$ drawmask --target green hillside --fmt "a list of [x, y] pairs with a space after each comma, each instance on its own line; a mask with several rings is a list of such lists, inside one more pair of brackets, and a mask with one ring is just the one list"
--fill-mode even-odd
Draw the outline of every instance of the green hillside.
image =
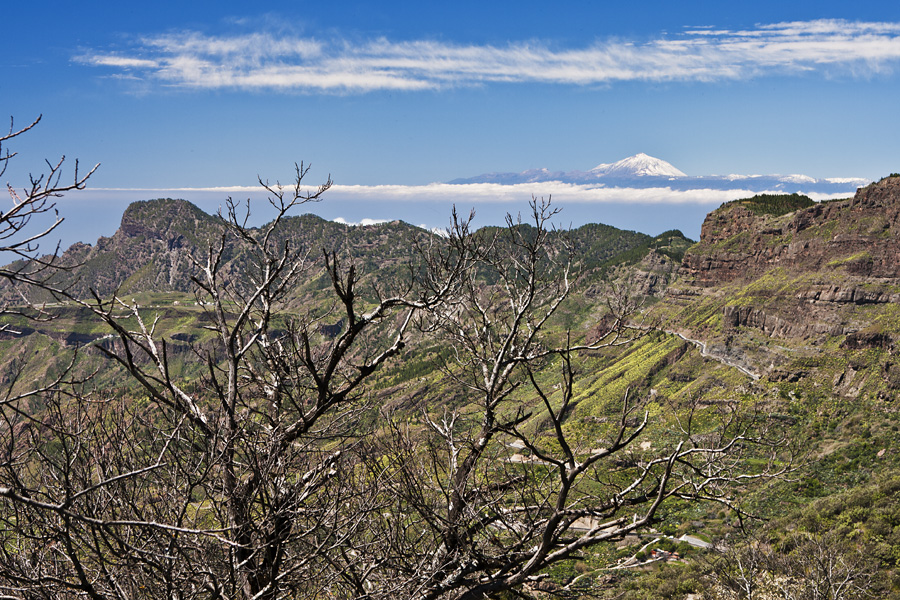
[[[603, 499], [616, 507], [596, 519], [625, 515], [620, 536], [579, 547], [513, 590], [533, 598], [548, 593], [601, 598], [683, 598], [690, 594], [727, 594], [734, 562], [752, 560], [765, 590], [786, 579], [801, 587], [815, 575], [801, 572], [802, 558], [827, 551], [879, 597], [898, 597], [900, 585], [900, 504], [898, 478], [900, 364], [894, 359], [900, 334], [900, 268], [895, 261], [900, 224], [900, 184], [890, 178], [861, 190], [854, 199], [817, 204], [802, 196], [760, 196], [728, 203], [709, 215], [696, 245], [675, 230], [654, 237], [595, 224], [560, 232], [523, 225], [479, 230], [471, 239], [477, 247], [455, 300], [418, 318], [395, 347], [390, 333], [405, 322], [402, 309], [372, 323], [334, 370], [327, 359], [392, 293], [421, 299], [455, 275], [434, 267], [465, 256], [466, 247], [401, 222], [355, 228], [308, 216], [284, 218], [272, 238], [272, 249], [300, 248], [304, 267], [276, 298], [263, 328], [248, 321], [237, 337], [257, 352], [237, 374], [248, 395], [240, 418], [254, 435], [269, 436], [281, 428], [267, 399], [280, 394], [298, 406], [327, 388], [322, 379], [307, 379], [275, 364], [289, 356], [345, 383], [364, 373], [346, 404], [351, 420], [334, 417], [323, 436], [307, 442], [317, 455], [348, 451], [358, 463], [343, 475], [347, 486], [381, 482], [377, 490], [346, 495], [347, 510], [369, 499], [381, 507], [366, 519], [372, 535], [416, 545], [453, 519], [451, 468], [435, 458], [473, 455], [473, 479], [461, 498], [490, 497], [479, 518], [503, 519], [531, 503], [549, 510], [541, 493], [554, 489], [556, 458], [570, 452], [575, 466], [630, 432], [640, 432], [623, 451], [572, 485], [567, 511]], [[73, 268], [56, 276], [70, 297], [35, 293], [40, 304], [4, 314], [0, 342], [2, 381], [10, 397], [63, 373], [88, 398], [125, 399], [142, 431], [170, 422], [169, 412], [152, 412], [155, 403], [176, 411], [180, 392], [202, 399], [200, 409], [213, 411], [230, 350], [221, 341], [221, 324], [240, 322], [242, 296], [267, 272], [259, 266], [259, 246], [226, 238], [220, 270], [223, 301], [196, 291], [197, 261], [223, 231], [223, 222], [180, 200], [154, 200], [130, 206], [117, 233], [92, 247], [75, 246], [62, 256]], [[663, 469], [632, 490], [628, 482], [659, 458], [728, 441], [727, 450], [694, 464], [687, 454], [678, 480], [686, 491], [699, 484], [704, 493], [674, 493], [647, 520], [632, 528]], [[512, 525], [495, 525], [471, 536], [481, 561], [502, 561], [516, 553], [516, 536], [532, 539]], [[513, 357], [508, 377], [492, 388], [490, 361], [518, 343], [531, 358]], [[38, 422], [62, 418], [64, 405], [32, 397], [20, 409]], [[221, 499], [199, 487], [183, 510], [196, 522], [204, 507]], [[84, 301], [92, 290], [122, 331], [114, 332]], [[138, 344], [148, 339], [132, 309], [160, 344], [159, 363]], [[515, 316], [530, 282], [523, 272], [540, 280], [521, 322]], [[453, 423], [458, 450], [441, 449], [446, 423]], [[483, 449], [484, 433], [487, 413], [497, 425]], [[159, 387], [174, 400], [154, 400], [147, 390]], [[132, 364], [109, 359], [129, 352], [141, 357]], [[8, 418], [7, 435], [20, 431], [19, 416]], [[682, 539], [723, 544], [721, 553]], [[533, 488], [506, 487], [505, 480], [535, 482]], [[570, 531], [569, 541], [590, 535], [591, 527]], [[625, 503], [616, 492], [643, 490]], [[116, 292], [125, 304], [103, 304]], [[329, 275], [324, 256], [340, 265]], [[271, 451], [259, 444], [247, 456]], [[385, 351], [386, 361], [366, 366]], [[355, 554], [338, 559], [355, 566]], [[158, 377], [149, 387], [140, 377]], [[248, 233], [256, 240], [265, 227]]]

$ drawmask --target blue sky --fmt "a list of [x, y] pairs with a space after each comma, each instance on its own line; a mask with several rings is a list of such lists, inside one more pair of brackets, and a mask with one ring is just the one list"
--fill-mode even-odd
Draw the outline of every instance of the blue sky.
[[[294, 161], [312, 162], [311, 184], [331, 175], [339, 187], [314, 212], [349, 221], [398, 218], [429, 226], [445, 224], [450, 204], [474, 205], [486, 223], [525, 207], [529, 196], [491, 200], [491, 191], [460, 190], [459, 197], [430, 197], [426, 185], [493, 171], [583, 170], [641, 152], [664, 159], [690, 175], [801, 173], [812, 176], [877, 178], [900, 169], [900, 6], [896, 2], [614, 3], [588, 2], [277, 2], [252, 5], [245, 2], [56, 2], [4, 6], [4, 49], [0, 56], [1, 115], [15, 117], [17, 126], [43, 113], [41, 125], [11, 148], [20, 153], [4, 178], [16, 187], [47, 158], [65, 156], [101, 166], [87, 190], [61, 201], [63, 243], [112, 234], [128, 201], [165, 195], [185, 197], [212, 211], [227, 195], [250, 196], [255, 177], [289, 180]], [[637, 203], [624, 193], [621, 203], [562, 202], [573, 224], [594, 220], [655, 234], [673, 224], [696, 237], [702, 216], [719, 201]]]

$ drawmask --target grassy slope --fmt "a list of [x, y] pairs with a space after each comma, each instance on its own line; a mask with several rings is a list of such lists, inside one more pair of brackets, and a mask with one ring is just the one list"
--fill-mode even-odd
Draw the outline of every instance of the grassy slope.
[[[789, 310], [791, 289], [843, 281], [847, 275], [846, 267], [860, 257], [849, 256], [834, 260], [829, 268], [815, 273], [797, 273], [775, 268], [750, 284], [736, 283], [674, 296], [654, 305], [651, 312], [667, 328], [682, 330], [704, 340], [735, 348], [763, 371], [775, 364], [758, 382], [717, 361], [701, 357], [696, 348], [673, 335], [651, 333], [622, 349], [581, 357], [576, 407], [565, 426], [583, 448], [593, 447], [609, 433], [626, 390], [654, 418], [645, 439], [662, 446], [676, 414], [694, 403], [709, 411], [722, 402], [763, 403], [766, 411], [781, 417], [802, 450], [799, 468], [790, 481], [775, 482], [746, 493], [747, 507], [774, 520], [770, 526], [772, 538], [783, 538], [791, 528], [837, 527], [849, 538], [871, 550], [888, 573], [900, 562], [900, 505], [896, 452], [900, 445], [900, 418], [892, 404], [894, 384], [900, 382], [891, 347], [846, 349], [846, 336], [824, 336], [813, 341], [772, 338], [753, 328], [725, 328], [722, 317], [724, 306], [764, 305], [771, 310]], [[13, 363], [27, 365], [21, 380], [30, 382], [60, 368], [66, 356], [64, 337], [72, 333], [98, 339], [107, 333], [73, 308], [58, 308], [60, 318], [42, 326], [24, 344], [19, 340], [0, 341], [4, 373], [9, 377]], [[382, 371], [373, 383], [379, 397], [414, 414], [427, 398], [441, 396], [441, 378], [434, 370], [441, 349], [414, 346], [405, 357]], [[583, 266], [594, 278], [614, 272], [616, 267], [635, 264], [652, 248], [679, 259], [689, 243], [674, 232], [651, 238], [637, 234], [607, 250], [591, 244], [598, 231], [583, 227], [577, 239], [590, 258]], [[164, 337], [181, 334], [200, 344], [209, 333], [202, 330], [202, 312], [190, 294], [134, 292], [134, 299], [150, 313], [162, 316], [159, 327]], [[675, 506], [667, 511], [666, 533], [688, 532], [714, 538], [736, 533], [736, 519], [714, 506]], [[844, 318], [868, 331], [900, 338], [900, 310], [894, 304], [847, 306]], [[554, 327], [586, 332], [599, 317], [593, 303], [577, 295]], [[554, 577], [560, 584], [586, 570], [603, 568], [614, 556], [609, 548], [555, 569]], [[379, 267], [363, 258], [364, 249], [397, 248], [389, 234], [372, 229], [353, 250], [368, 270]], [[187, 342], [173, 341], [186, 378], [193, 377]], [[801, 232], [802, 239], [834, 234], [833, 225], [826, 223]], [[534, 416], [529, 426], [540, 432], [543, 410], [523, 395], [518, 400], [533, 407]], [[640, 587], [627, 576], [618, 585], [633, 595]], [[96, 353], [87, 352], [85, 370], [103, 364]], [[746, 239], [733, 239], [721, 245], [739, 251], [745, 247]], [[386, 264], [399, 270], [403, 257], [393, 252]], [[304, 289], [309, 295], [325, 286], [315, 278]], [[26, 360], [35, 354], [56, 356], [54, 362]], [[114, 380], [114, 375], [101, 373], [99, 384]], [[127, 287], [139, 290], [139, 275]], [[550, 368], [542, 376], [548, 383], [553, 376]], [[663, 597], [658, 586], [647, 593]], [[868, 231], [880, 223], [861, 224]]]

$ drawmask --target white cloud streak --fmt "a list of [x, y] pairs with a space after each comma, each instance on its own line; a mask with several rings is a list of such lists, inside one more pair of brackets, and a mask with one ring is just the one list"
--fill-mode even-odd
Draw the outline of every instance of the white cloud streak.
[[90, 57], [88, 62], [95, 66], [108, 66], [129, 69], [146, 68], [153, 69], [158, 67], [160, 64], [153, 60], [123, 57], [112, 55], [100, 55]]
[[353, 226], [360, 226], [365, 227], [378, 225], [390, 222], [385, 219], [379, 219], [363, 218], [357, 222], [352, 222], [347, 220], [342, 217], [339, 217], [332, 219], [336, 223]]
[[[749, 197], [761, 193], [779, 194], [784, 192], [777, 190], [762, 192], [738, 188], [727, 190], [708, 189], [674, 190], [668, 187], [644, 188], [601, 187], [551, 181], [508, 185], [492, 183], [458, 184], [435, 183], [421, 186], [387, 185], [366, 186], [334, 185], [328, 192], [334, 197], [349, 200], [388, 200], [398, 202], [452, 202], [461, 204], [472, 203], [522, 203], [524, 199], [532, 197], [551, 197], [556, 202], [602, 204], [692, 204], [715, 205], [737, 198]], [[814, 201], [847, 197], [846, 193], [831, 194], [808, 193]]]
[[[453, 203], [464, 205], [487, 203], [501, 203], [520, 204], [532, 197], [550, 197], [557, 202], [596, 204], [633, 204], [638, 205], [687, 204], [716, 205], [738, 198], [745, 198], [761, 193], [783, 194], [781, 190], [755, 191], [739, 188], [726, 190], [708, 189], [674, 190], [668, 187], [646, 188], [603, 187], [550, 181], [509, 185], [492, 183], [454, 184], [437, 183], [416, 186], [400, 185], [333, 185], [328, 192], [328, 198], [333, 200], [382, 202]], [[146, 192], [147, 197], [154, 196], [213, 192], [223, 194], [259, 194], [259, 187], [235, 186], [227, 187], [127, 190], [107, 188], [96, 191], [113, 191]], [[848, 197], [847, 193], [830, 194], [805, 193], [816, 201]], [[346, 224], [377, 224], [369, 219], [353, 223], [338, 217], [336, 221]]]
[[168, 86], [192, 89], [274, 90], [316, 93], [363, 93], [379, 90], [423, 90], [503, 82], [579, 85], [601, 85], [624, 81], [710, 81], [802, 72], [863, 76], [891, 72], [900, 62], [900, 23], [854, 22], [842, 20], [818, 20], [760, 25], [746, 30], [687, 29], [681, 35], [648, 41], [606, 40], [578, 49], [556, 49], [542, 43], [513, 42], [503, 47], [454, 44], [427, 40], [396, 42], [381, 38], [357, 44], [344, 40], [326, 42], [261, 33], [238, 36], [207, 36], [193, 31], [136, 39], [132, 52], [89, 52], [76, 59], [88, 65], [121, 69]]

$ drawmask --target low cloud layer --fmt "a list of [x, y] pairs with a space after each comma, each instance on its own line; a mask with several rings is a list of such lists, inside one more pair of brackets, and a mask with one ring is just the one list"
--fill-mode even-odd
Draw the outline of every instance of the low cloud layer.
[[[455, 203], [462, 205], [486, 203], [511, 203], [520, 204], [532, 197], [543, 197], [566, 203], [603, 204], [686, 204], [717, 205], [733, 199], [752, 196], [759, 193], [784, 193], [780, 190], [754, 191], [737, 187], [728, 190], [706, 189], [674, 190], [668, 187], [638, 188], [592, 186], [551, 181], [509, 185], [490, 183], [456, 184], [436, 183], [425, 185], [333, 185], [327, 192], [328, 199], [339, 200], [406, 203], [411, 202]], [[233, 186], [227, 187], [126, 190], [132, 195], [141, 191], [147, 198], [163, 195], [174, 196], [197, 193], [217, 193], [223, 195], [260, 195], [260, 187]], [[834, 194], [806, 193], [816, 201], [845, 197], [851, 194], [843, 193]], [[107, 188], [99, 191], [119, 191]]]
[[335, 222], [346, 225], [357, 226], [371, 226], [389, 222], [384, 219], [379, 219], [363, 218], [357, 222], [353, 222], [349, 221], [342, 217], [339, 217], [332, 219]]
[[495, 82], [594, 85], [626, 81], [701, 81], [734, 80], [789, 73], [864, 76], [893, 71], [900, 62], [900, 23], [856, 22], [841, 20], [816, 20], [762, 25], [746, 30], [688, 28], [681, 34], [643, 42], [619, 39], [600, 41], [583, 48], [556, 48], [540, 42], [513, 42], [504, 46], [454, 44], [430, 40], [395, 42], [384, 38], [356, 43], [345, 40], [327, 41], [262, 33], [233, 36], [211, 36], [192, 31], [139, 38], [124, 50], [93, 49], [76, 58], [81, 63], [113, 70], [115, 76], [189, 89], [275, 90], [314, 93], [363, 93], [379, 90], [419, 90], [478, 85]]
[[[732, 190], [705, 189], [682, 191], [665, 188], [601, 188], [551, 182], [515, 185], [485, 184], [436, 184], [417, 186], [358, 186], [336, 185], [327, 192], [323, 202], [306, 204], [298, 208], [296, 215], [311, 211], [324, 219], [352, 225], [370, 225], [399, 219], [436, 232], [447, 226], [454, 206], [465, 216], [473, 209], [476, 213], [476, 226], [503, 223], [507, 213], [527, 212], [528, 200], [533, 196], [549, 198], [563, 211], [558, 217], [558, 225], [564, 227], [600, 223], [654, 235], [669, 229], [677, 229], [697, 240], [704, 217], [723, 202], [749, 196], [755, 193], [741, 188], [738, 181]], [[143, 189], [90, 188], [60, 202], [59, 208], [66, 221], [54, 232], [60, 237], [63, 249], [77, 241], [93, 243], [100, 237], [112, 235], [120, 225], [122, 212], [131, 202], [159, 198], [184, 198], [212, 215], [221, 209], [229, 196], [241, 201], [251, 199], [251, 226], [260, 226], [272, 218], [265, 192], [258, 187], [227, 187]], [[829, 199], [836, 196], [809, 193], [816, 200]]]

